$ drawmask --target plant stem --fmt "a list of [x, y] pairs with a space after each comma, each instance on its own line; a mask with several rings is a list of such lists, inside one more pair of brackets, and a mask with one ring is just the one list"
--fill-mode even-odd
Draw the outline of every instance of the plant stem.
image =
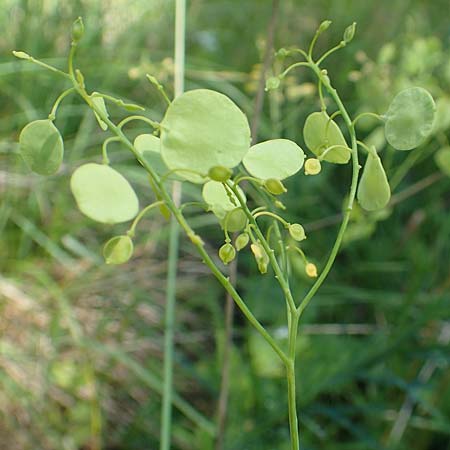
[[[174, 324], [176, 296], [177, 268], [179, 253], [179, 241], [180, 229], [176, 218], [172, 216], [170, 222], [166, 299], [165, 325], [164, 338], [164, 367], [163, 390], [161, 417], [161, 433], [160, 450], [170, 450], [171, 440], [172, 405], [173, 387], [173, 364], [174, 342]], [[184, 89], [185, 26], [186, 16], [186, 0], [176, 0], [175, 7], [175, 97], [182, 94]], [[181, 184], [175, 181], [172, 186], [172, 198], [174, 199], [175, 207], [179, 207], [181, 199]]]

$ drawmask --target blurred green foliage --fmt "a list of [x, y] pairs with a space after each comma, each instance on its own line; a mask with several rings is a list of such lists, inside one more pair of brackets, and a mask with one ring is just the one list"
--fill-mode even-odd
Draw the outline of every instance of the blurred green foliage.
[[[92, 0], [64, 2], [45, 0], [3, 0], [0, 16], [0, 235], [0, 450], [150, 449], [158, 446], [160, 397], [162, 324], [167, 226], [162, 219], [150, 217], [140, 226], [135, 259], [120, 269], [103, 265], [100, 244], [122, 228], [96, 225], [78, 213], [69, 191], [68, 176], [81, 161], [100, 160], [100, 145], [104, 137], [90, 112], [74, 97], [62, 104], [57, 121], [67, 146], [64, 168], [56, 176], [45, 178], [29, 174], [17, 153], [17, 133], [32, 119], [45, 118], [64, 83], [33, 65], [16, 61], [10, 51], [20, 49], [58, 66], [66, 64], [70, 25], [79, 14], [85, 19], [86, 32], [78, 57], [90, 90], [103, 91], [146, 106], [149, 117], [160, 119], [165, 105], [144, 76], [154, 74], [172, 92], [173, 2], [161, 0]], [[313, 1], [283, 0], [276, 30], [276, 46], [305, 46], [323, 18], [334, 22], [319, 44], [318, 52], [341, 39], [342, 29], [354, 20], [359, 24], [353, 43], [331, 57], [326, 66], [352, 113], [370, 110], [382, 113], [396, 91], [417, 84], [430, 90], [438, 103], [439, 121], [431, 138], [411, 154], [393, 153], [380, 136], [377, 122], [361, 121], [361, 134], [383, 151], [394, 194], [394, 208], [379, 214], [355, 211], [344, 249], [329, 278], [308, 309], [299, 339], [298, 392], [303, 449], [450, 450], [450, 237], [450, 180], [440, 175], [431, 154], [448, 144], [450, 125], [450, 33], [446, 0]], [[187, 88], [208, 87], [226, 93], [252, 117], [271, 6], [269, 0], [189, 0], [188, 5], [187, 56]], [[176, 342], [176, 391], [197, 411], [214, 423], [224, 340], [224, 294], [195, 257], [188, 243], [182, 242]], [[236, 313], [226, 449], [288, 449], [287, 413], [284, 384], [275, 356]], [[304, 249], [320, 267], [332, 243], [349, 173], [347, 169], [326, 167], [320, 177], [309, 177], [305, 183], [287, 182], [288, 221], [304, 223], [309, 236]], [[306, 115], [319, 107], [311, 77], [300, 70], [288, 79], [282, 91], [267, 95], [258, 138], [287, 137], [303, 145], [301, 132]], [[238, 286], [258, 317], [282, 341], [285, 337], [282, 298], [268, 277], [261, 277], [248, 255], [241, 256]], [[214, 444], [205, 427], [175, 410], [174, 449], [212, 449]], [[142, 199], [150, 198], [146, 181], [123, 148], [111, 146], [111, 160], [132, 181]], [[193, 219], [212, 249], [220, 242], [208, 214], [200, 214]], [[300, 260], [291, 260], [298, 295], [309, 286]], [[187, 189], [185, 196], [196, 198], [198, 192]], [[136, 135], [144, 128], [134, 127], [129, 133]]]

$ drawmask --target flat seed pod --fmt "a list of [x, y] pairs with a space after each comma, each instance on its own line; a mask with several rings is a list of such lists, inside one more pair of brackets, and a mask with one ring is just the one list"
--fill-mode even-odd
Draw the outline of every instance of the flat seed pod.
[[41, 175], [51, 175], [57, 172], [62, 162], [64, 150], [61, 136], [58, 130], [50, 120], [38, 120], [32, 122], [24, 127], [20, 134], [19, 141], [19, 146], [20, 152], [25, 162], [31, 170]]
[[[214, 181], [209, 181], [203, 186], [202, 195], [204, 200], [209, 206], [212, 211], [219, 219], [223, 219], [228, 211], [232, 211], [240, 205], [239, 201], [234, 194], [228, 192], [225, 188], [222, 183]], [[238, 187], [241, 197], [246, 199], [243, 191]]]
[[104, 257], [107, 264], [112, 264], [116, 265], [125, 263], [130, 259], [133, 253], [134, 248], [132, 239], [126, 235], [121, 235], [112, 238], [104, 245], [103, 252]]
[[[201, 175], [207, 175], [210, 169], [216, 166], [232, 168], [238, 165], [250, 147], [250, 131], [247, 119], [241, 110], [226, 96], [211, 90], [200, 89], [186, 92], [175, 99], [168, 108], [161, 124], [161, 153], [164, 161], [169, 169], [186, 169], [186, 172], [176, 172], [185, 179], [197, 183], [206, 181]], [[200, 176], [193, 172], [199, 172]]]
[[324, 161], [340, 164], [345, 164], [350, 160], [351, 153], [343, 135], [339, 127], [328, 115], [325, 111], [312, 113], [308, 116], [305, 122], [303, 132], [305, 142], [310, 151], [319, 157], [325, 152], [327, 148], [334, 147], [333, 149], [329, 150], [323, 158]]
[[160, 146], [160, 139], [152, 134], [143, 134], [136, 137], [134, 141], [134, 146], [139, 153], [150, 165], [154, 169], [157, 174], [162, 175], [168, 172], [169, 170], [164, 162], [161, 157]]
[[441, 171], [445, 175], [450, 177], [450, 147], [445, 147], [438, 150], [438, 151], [435, 155], [435, 161], [438, 167]]
[[390, 188], [385, 172], [380, 159], [375, 150], [369, 154], [365, 164], [362, 176], [359, 182], [357, 197], [358, 201], [362, 208], [368, 211], [373, 211], [384, 208], [388, 204], [391, 195]]
[[424, 89], [419, 87], [412, 87], [404, 90], [397, 94], [391, 103], [386, 114], [385, 131], [387, 141], [397, 150], [410, 150], [420, 145], [432, 131], [436, 107], [433, 99], [429, 93]]
[[106, 165], [91, 163], [83, 165], [76, 169], [71, 178], [71, 189], [79, 209], [84, 214], [90, 218], [98, 222], [111, 224], [125, 222], [132, 219], [137, 215], [139, 207], [137, 196], [128, 181], [118, 172], [112, 168]]
[[251, 147], [243, 159], [243, 163], [248, 172], [255, 177], [264, 180], [271, 179], [282, 180], [297, 173], [303, 165], [305, 157], [303, 150], [294, 142], [286, 139], [273, 139], [255, 145]]
[[242, 208], [236, 208], [231, 211], [227, 212], [224, 219], [222, 221], [222, 227], [227, 229], [227, 231], [231, 233], [241, 231], [247, 226], [248, 220], [246, 215]]

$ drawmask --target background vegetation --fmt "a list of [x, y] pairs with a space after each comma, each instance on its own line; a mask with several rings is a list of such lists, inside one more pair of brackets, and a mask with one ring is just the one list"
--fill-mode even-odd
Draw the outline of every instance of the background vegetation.
[[[15, 61], [10, 52], [16, 48], [63, 67], [68, 46], [70, 23], [81, 14], [87, 28], [78, 59], [90, 89], [113, 93], [146, 106], [148, 115], [159, 120], [165, 104], [144, 77], [150, 72], [172, 90], [173, 2], [166, 0], [81, 0], [66, 2], [43, 0], [2, 0], [0, 12], [0, 419], [0, 450], [155, 449], [158, 445], [167, 223], [154, 215], [141, 225], [135, 259], [120, 269], [103, 265], [100, 245], [115, 232], [80, 215], [69, 191], [68, 175], [84, 160], [100, 159], [99, 146], [104, 137], [90, 111], [74, 97], [62, 104], [57, 122], [67, 144], [65, 165], [58, 175], [48, 178], [29, 174], [17, 152], [18, 133], [29, 120], [46, 117], [63, 84], [60, 80], [32, 65]], [[446, 0], [379, 0], [375, 2], [343, 0], [282, 0], [275, 32], [275, 46], [305, 46], [322, 19], [333, 19], [333, 26], [319, 44], [323, 49], [340, 40], [343, 28], [355, 20], [359, 27], [354, 43], [332, 56], [326, 67], [352, 112], [371, 110], [381, 113], [395, 93], [405, 86], [420, 85], [431, 91], [439, 106], [439, 120], [431, 139], [414, 153], [392, 152], [379, 135], [376, 122], [364, 122], [363, 133], [383, 150], [394, 193], [394, 207], [375, 215], [356, 211], [342, 252], [329, 279], [310, 306], [299, 338], [298, 397], [304, 450], [441, 450], [450, 449], [450, 180], [439, 173], [431, 154], [447, 143], [450, 130], [450, 30]], [[173, 449], [211, 449], [213, 440], [207, 430], [215, 420], [224, 342], [224, 294], [191, 250], [190, 244], [183, 241], [179, 272], [176, 344], [176, 392], [207, 419], [194, 422], [175, 409]], [[252, 117], [272, 4], [269, 0], [189, 0], [188, 5], [187, 56], [187, 89], [206, 86], [226, 93]], [[236, 312], [232, 357], [229, 415], [224, 449], [286, 449], [288, 438], [285, 388], [276, 359]], [[293, 220], [303, 223], [309, 233], [306, 250], [320, 268], [335, 236], [337, 215], [344, 197], [349, 168], [327, 167], [320, 177], [291, 181], [285, 200]], [[302, 144], [301, 131], [306, 114], [318, 108], [317, 94], [309, 76], [300, 71], [291, 76], [282, 91], [267, 97], [260, 119], [259, 139], [284, 136]], [[258, 317], [282, 340], [284, 307], [270, 278], [260, 276], [249, 256], [240, 258], [238, 285]], [[142, 199], [150, 198], [147, 181], [120, 146], [110, 148], [113, 163], [132, 180]], [[193, 221], [213, 249], [220, 243], [209, 214], [199, 214]], [[299, 261], [293, 261], [293, 274], [298, 293], [309, 285]], [[185, 192], [194, 199], [199, 192]]]

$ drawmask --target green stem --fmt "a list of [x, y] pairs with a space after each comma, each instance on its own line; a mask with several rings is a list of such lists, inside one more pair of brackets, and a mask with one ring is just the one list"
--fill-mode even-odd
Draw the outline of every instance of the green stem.
[[340, 43], [326, 52], [318, 59], [316, 63], [315, 63], [317, 67], [329, 56], [336, 51], [342, 48], [346, 45], [344, 41], [341, 41]]
[[149, 211], [156, 207], [164, 204], [164, 202], [162, 201], [157, 201], [147, 206], [139, 212], [139, 213], [134, 220], [131, 226], [127, 232], [127, 235], [133, 238], [135, 234], [135, 229], [137, 225], [144, 215]]
[[132, 115], [134, 116], [129, 116], [124, 119], [120, 122], [119, 121], [118, 127], [121, 128], [126, 124], [131, 121], [135, 120], [139, 120], [147, 123], [151, 125], [153, 128], [158, 130], [160, 128], [160, 124], [157, 122], [150, 119], [146, 117], [137, 115]]
[[48, 117], [48, 119], [52, 121], [55, 120], [56, 116], [56, 112], [61, 102], [66, 96], [75, 91], [73, 87], [68, 89], [62, 93], [60, 95], [56, 100]]
[[384, 120], [382, 116], [378, 114], [370, 112], [363, 112], [356, 116], [354, 120], [352, 121], [352, 125], [355, 126], [356, 124], [361, 118], [366, 117], [372, 117], [382, 121]]
[[120, 141], [118, 137], [112, 136], [114, 137], [110, 137], [105, 140], [102, 145], [102, 150], [103, 164], [109, 164], [110, 161], [108, 156], [107, 149], [108, 145], [112, 142], [116, 142]]

